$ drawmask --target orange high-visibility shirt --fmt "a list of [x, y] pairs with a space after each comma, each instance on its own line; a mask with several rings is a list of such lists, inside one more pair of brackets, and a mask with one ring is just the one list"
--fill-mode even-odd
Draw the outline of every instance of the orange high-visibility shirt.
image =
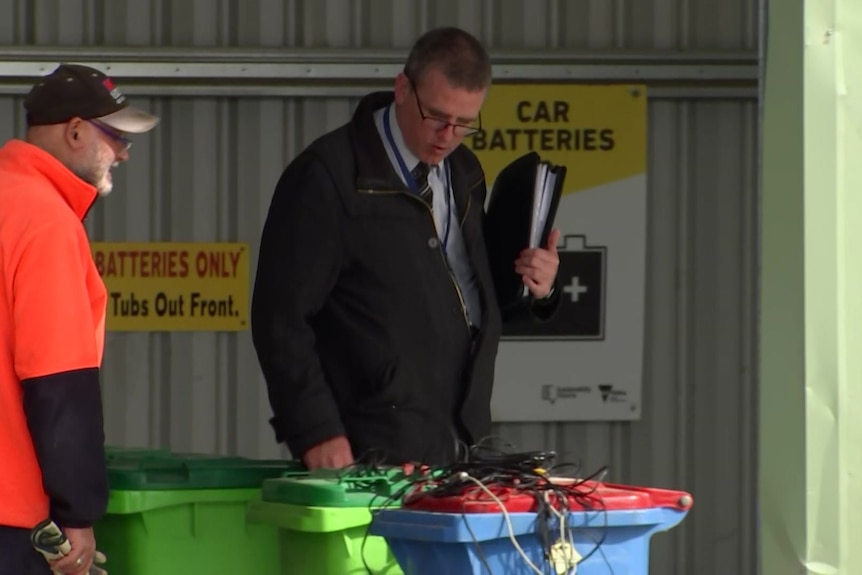
[[46, 151], [20, 140], [12, 140], [0, 149], [0, 346], [0, 520], [0, 525], [30, 528], [49, 516], [49, 499], [43, 487], [41, 472], [24, 410], [22, 381], [84, 368], [98, 368], [102, 362], [107, 295], [105, 287], [93, 262], [88, 238], [82, 221], [97, 196], [96, 189], [79, 178]]

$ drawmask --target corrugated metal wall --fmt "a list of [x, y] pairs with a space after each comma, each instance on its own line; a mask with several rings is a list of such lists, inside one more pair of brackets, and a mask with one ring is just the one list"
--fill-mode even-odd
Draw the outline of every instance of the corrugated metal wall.
[[460, 25], [481, 37], [492, 48], [551, 48], [613, 50], [623, 49], [646, 50], [684, 49], [688, 50], [757, 49], [757, 0], [250, 0], [0, 0], [0, 44], [209, 47], [340, 47], [375, 48], [408, 47], [418, 32], [434, 25]]
[[[522, 449], [549, 448], [590, 468], [608, 464], [612, 480], [685, 489], [695, 494], [696, 508], [680, 528], [654, 539], [652, 573], [682, 575], [754, 574], [755, 566], [756, 383], [755, 379], [756, 107], [754, 100], [653, 99], [650, 106], [649, 223], [646, 350], [643, 419], [636, 423], [544, 424], [499, 425], [497, 432]], [[0, 0], [0, 44], [34, 44], [43, 46], [300, 47], [406, 48], [421, 29], [442, 24], [458, 24], [480, 35], [492, 49], [532, 49], [659, 50], [755, 50], [757, 46], [757, 0], [414, 0], [187, 0]], [[142, 101], [164, 119], [155, 133], [136, 139], [132, 160], [115, 175], [115, 193], [95, 209], [89, 225], [96, 240], [249, 241], [255, 250], [272, 189], [285, 163], [317, 135], [346, 121], [355, 101], [342, 98], [284, 98], [162, 97]], [[108, 439], [116, 444], [260, 456], [279, 455], [268, 424], [269, 410], [249, 334], [109, 334], [104, 376]], [[21, 134], [20, 97], [0, 97], [0, 139]]]

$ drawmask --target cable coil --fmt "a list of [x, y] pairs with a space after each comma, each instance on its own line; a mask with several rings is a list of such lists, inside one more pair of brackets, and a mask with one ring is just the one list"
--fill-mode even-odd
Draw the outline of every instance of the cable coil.
[[[394, 469], [380, 465], [369, 456], [341, 472], [358, 488], [367, 489], [385, 499], [382, 503], [370, 503], [370, 511], [376, 513], [397, 504], [403, 509], [458, 513], [463, 516], [478, 553], [488, 574], [494, 575], [467, 518], [470, 513], [500, 513], [507, 526], [511, 541], [531, 571], [538, 575], [564, 575], [576, 572], [576, 567], [598, 552], [603, 556], [612, 575], [613, 570], [601, 549], [607, 533], [607, 520], [601, 537], [583, 558], [575, 549], [573, 534], [567, 520], [571, 511], [606, 512], [599, 488], [608, 470], [605, 466], [585, 477], [580, 477], [580, 465], [555, 464], [556, 453], [552, 451], [506, 452], [479, 444], [467, 450], [462, 460], [440, 467], [412, 465], [399, 467], [398, 489], [386, 489], [393, 483], [380, 480]], [[525, 553], [514, 531], [510, 516], [511, 512], [532, 512], [537, 514], [536, 533], [544, 553], [544, 570]], [[369, 574], [373, 574], [364, 557], [366, 535], [362, 548], [363, 561]]]

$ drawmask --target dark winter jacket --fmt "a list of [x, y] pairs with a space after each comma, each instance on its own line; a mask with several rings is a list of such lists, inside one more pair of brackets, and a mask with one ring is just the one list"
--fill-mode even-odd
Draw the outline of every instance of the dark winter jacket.
[[392, 102], [392, 93], [376, 93], [362, 99], [350, 123], [319, 138], [287, 166], [276, 187], [262, 235], [252, 308], [252, 335], [268, 388], [276, 437], [297, 457], [324, 439], [343, 434], [349, 438], [355, 458], [373, 450], [390, 462], [419, 461], [434, 464], [453, 460], [458, 440], [468, 445], [490, 434], [490, 401], [501, 322], [482, 231], [486, 190], [483, 171], [475, 155], [463, 144], [448, 156], [454, 200], [458, 208], [460, 226], [478, 281], [483, 309], [482, 323], [477, 332], [468, 325], [462, 297], [438, 241], [431, 210], [403, 184], [389, 160], [374, 123], [373, 112]]

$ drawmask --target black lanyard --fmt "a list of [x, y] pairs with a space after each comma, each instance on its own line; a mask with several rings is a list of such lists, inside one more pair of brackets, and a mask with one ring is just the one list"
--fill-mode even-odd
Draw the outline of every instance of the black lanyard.
[[[383, 121], [385, 134], [404, 178], [410, 191], [419, 197], [419, 189], [416, 181], [407, 167], [401, 154], [394, 140], [391, 129], [390, 120], [391, 103], [383, 113]], [[443, 238], [441, 243], [443, 252], [448, 261], [447, 248], [451, 219], [451, 209], [450, 194], [448, 189], [448, 185], [443, 185], [446, 190], [446, 221]]]

